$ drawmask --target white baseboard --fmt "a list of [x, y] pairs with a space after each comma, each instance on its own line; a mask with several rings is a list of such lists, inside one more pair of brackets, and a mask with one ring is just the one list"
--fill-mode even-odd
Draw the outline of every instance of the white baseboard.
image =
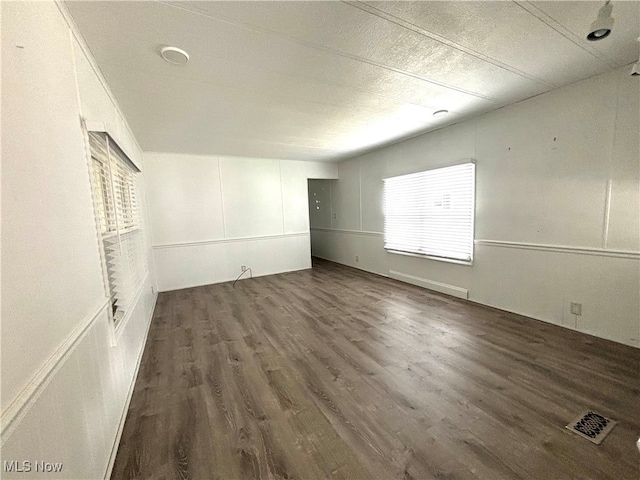
[[389, 272], [389, 277], [401, 281], [425, 288], [431, 290], [467, 300], [469, 292], [467, 289], [419, 277], [391, 270]]

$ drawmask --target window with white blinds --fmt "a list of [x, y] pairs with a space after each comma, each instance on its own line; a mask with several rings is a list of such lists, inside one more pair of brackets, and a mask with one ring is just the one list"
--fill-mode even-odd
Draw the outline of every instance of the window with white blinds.
[[101, 132], [89, 132], [89, 140], [91, 155], [92, 186], [97, 220], [99, 227], [106, 287], [111, 300], [113, 321], [117, 324], [127, 312], [136, 292], [144, 278], [146, 267], [144, 260], [144, 240], [141, 230], [135, 184], [135, 175], [138, 170], [112, 139], [109, 135]]
[[384, 227], [385, 249], [467, 262], [471, 262], [473, 257], [473, 245], [475, 198], [475, 163], [466, 163], [459, 165], [436, 169], [384, 179]]

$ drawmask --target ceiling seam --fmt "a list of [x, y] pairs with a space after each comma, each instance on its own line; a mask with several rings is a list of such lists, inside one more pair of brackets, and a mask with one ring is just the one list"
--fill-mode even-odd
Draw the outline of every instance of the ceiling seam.
[[358, 0], [353, 1], [349, 0], [340, 0], [344, 3], [348, 5], [387, 21], [449, 47], [514, 74], [541, 84], [551, 88], [556, 88], [559, 86], [516, 68], [487, 55], [455, 42], [435, 33], [429, 31], [419, 26], [378, 8]]
[[[412, 119], [418, 128], [424, 128], [437, 127], [438, 124], [426, 119]], [[324, 103], [319, 101], [307, 101], [307, 103], [335, 108], [339, 110], [352, 110], [352, 107], [339, 105], [339, 104]], [[215, 84], [208, 82], [203, 82], [198, 80], [182, 79], [184, 81], [202, 85], [215, 86]], [[358, 122], [342, 120], [342, 122], [355, 127], [361, 127], [367, 122]], [[332, 118], [330, 113], [323, 112], [319, 115], [326, 120], [331, 121]], [[268, 95], [263, 94], [263, 96], [268, 96], [272, 98], [291, 98], [295, 100], [299, 100], [292, 97], [286, 97], [279, 95], [268, 94]], [[243, 92], [243, 89], [231, 86], [224, 85], [224, 87]], [[256, 103], [248, 101], [241, 104], [244, 105], [252, 106]], [[148, 92], [140, 90], [141, 93], [148, 93]], [[325, 148], [323, 147], [312, 147], [315, 148]], [[256, 110], [259, 110], [255, 107], [252, 107]], [[161, 77], [164, 75], [156, 75]]]
[[528, 0], [511, 0], [517, 5], [558, 33], [577, 46], [612, 68], [618, 68], [619, 66], [611, 62], [607, 56], [596, 49], [587, 45], [585, 45], [581, 37], [573, 32]]
[[[164, 74], [153, 72], [153, 75], [164, 78], [190, 82], [197, 84], [227, 88], [239, 91], [244, 91], [254, 93], [258, 93], [262, 96], [267, 96], [273, 98], [291, 99], [300, 102], [304, 102], [346, 109], [351, 108], [337, 103], [329, 103], [318, 100], [309, 100], [309, 99], [274, 93], [267, 93], [263, 90], [251, 89], [230, 84], [193, 79], [169, 74]], [[330, 86], [337, 86], [358, 91], [389, 100], [394, 102], [432, 110], [436, 110], [439, 108], [430, 106], [409, 102], [386, 95], [372, 92], [348, 85], [311, 79], [318, 82]], [[127, 71], [133, 70], [131, 68], [114, 63], [108, 62], [102, 62], [102, 65]], [[304, 77], [297, 75], [288, 75], [291, 77], [306, 80], [311, 78]], [[147, 74], [152, 74], [148, 71], [143, 69], [136, 69], [136, 72]], [[448, 109], [450, 113], [457, 114], [461, 114], [458, 110]], [[428, 121], [416, 120], [422, 123], [431, 123]], [[267, 70], [271, 72], [276, 70]]]
[[180, 9], [193, 14], [207, 17], [217, 21], [256, 32], [275, 36], [328, 53], [353, 60], [410, 77], [448, 89], [479, 98], [498, 103], [500, 103], [497, 98], [468, 90], [425, 77], [420, 75], [356, 55], [340, 51], [332, 48], [319, 45], [288, 35], [267, 29], [244, 23], [239, 23], [229, 19], [194, 10], [185, 6], [171, 3], [161, 0], [155, 0], [159, 3], [168, 7]]
[[343, 153], [350, 151], [344, 148], [336, 148], [325, 146], [317, 146], [298, 143], [293, 143], [281, 142], [260, 138], [253, 137], [249, 139], [245, 138], [224, 136], [224, 141], [240, 143], [249, 143], [273, 145], [289, 147], [288, 146], [305, 148], [306, 149], [327, 151]]

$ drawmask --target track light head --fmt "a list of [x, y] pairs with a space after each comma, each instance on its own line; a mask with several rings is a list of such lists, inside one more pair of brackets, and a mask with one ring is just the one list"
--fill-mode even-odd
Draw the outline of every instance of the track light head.
[[613, 7], [609, 0], [607, 0], [604, 6], [600, 8], [597, 19], [591, 24], [587, 38], [588, 41], [596, 41], [604, 39], [611, 33], [615, 19], [611, 16]]

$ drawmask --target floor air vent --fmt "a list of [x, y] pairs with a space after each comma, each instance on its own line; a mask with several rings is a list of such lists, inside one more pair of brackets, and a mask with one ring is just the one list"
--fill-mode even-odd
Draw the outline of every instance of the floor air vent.
[[606, 436], [613, 428], [617, 422], [592, 411], [587, 411], [582, 414], [573, 422], [566, 426], [567, 429], [579, 435], [596, 444], [600, 444]]

